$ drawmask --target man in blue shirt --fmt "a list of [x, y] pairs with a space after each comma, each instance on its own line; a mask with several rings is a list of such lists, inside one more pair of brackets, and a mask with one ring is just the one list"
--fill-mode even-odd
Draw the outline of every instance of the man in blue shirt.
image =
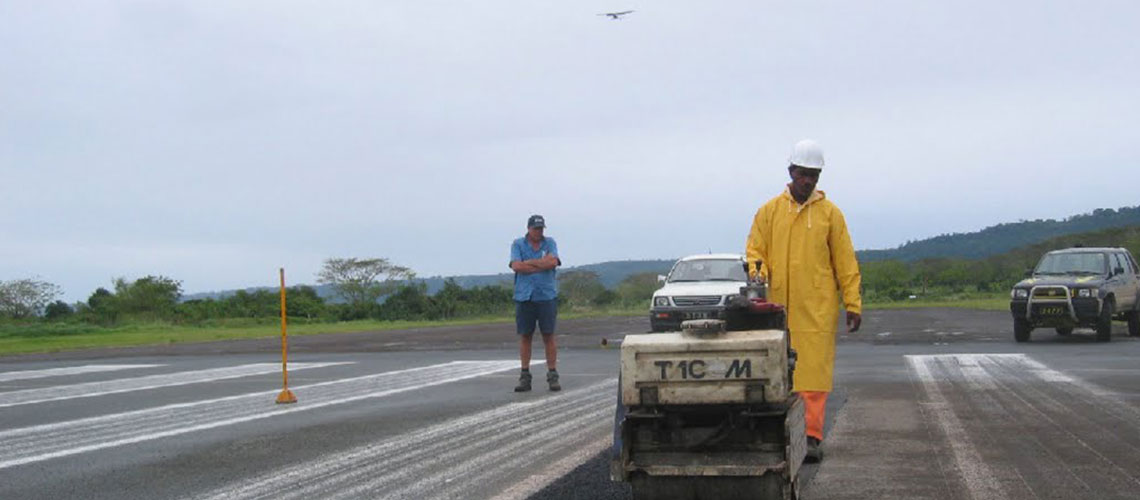
[[551, 238], [544, 236], [545, 221], [541, 215], [532, 215], [527, 221], [527, 234], [512, 243], [509, 267], [515, 271], [514, 299], [516, 306], [516, 325], [519, 338], [521, 369], [519, 384], [514, 388], [517, 393], [531, 390], [531, 375], [529, 371], [533, 334], [537, 325], [542, 334], [548, 371], [547, 380], [550, 391], [559, 391], [561, 387], [556, 369], [556, 345], [554, 332], [557, 313], [557, 284], [555, 268], [561, 265], [556, 242]]

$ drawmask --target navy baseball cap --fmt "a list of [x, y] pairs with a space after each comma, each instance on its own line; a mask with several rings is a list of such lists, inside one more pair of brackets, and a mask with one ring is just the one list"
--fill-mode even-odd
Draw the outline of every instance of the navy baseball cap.
[[539, 215], [533, 215], [529, 217], [527, 224], [527, 228], [545, 228], [545, 222], [543, 216]]

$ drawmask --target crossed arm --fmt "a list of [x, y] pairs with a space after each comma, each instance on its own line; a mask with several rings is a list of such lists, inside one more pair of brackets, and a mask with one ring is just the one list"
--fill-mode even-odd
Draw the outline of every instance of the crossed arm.
[[542, 258], [519, 261], [513, 261], [509, 264], [511, 269], [519, 273], [528, 274], [550, 270], [560, 265], [560, 261], [556, 255], [552, 254], [548, 254]]

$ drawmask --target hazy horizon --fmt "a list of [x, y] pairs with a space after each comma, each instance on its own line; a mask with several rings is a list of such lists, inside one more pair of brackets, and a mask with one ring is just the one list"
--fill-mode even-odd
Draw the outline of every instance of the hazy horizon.
[[[510, 240], [524, 233], [527, 215], [543, 214], [568, 266], [624, 259], [662, 259], [709, 251], [741, 252], [756, 207], [784, 189], [788, 153], [797, 139], [813, 138], [823, 146], [827, 164], [818, 186], [844, 212], [856, 249], [883, 249], [942, 234], [969, 232], [1002, 222], [1062, 218], [1091, 210], [1136, 205], [1138, 145], [1131, 119], [1140, 113], [1140, 46], [1133, 31], [1140, 4], [1116, 0], [1073, 3], [884, 0], [869, 3], [720, 1], [697, 8], [690, 2], [492, 0], [478, 3], [254, 0], [238, 3], [120, 0], [63, 3], [13, 0], [0, 5], [0, 173], [0, 209], [10, 217], [0, 227], [0, 281], [34, 277], [63, 286], [65, 301], [81, 300], [116, 277], [166, 276], [182, 281], [186, 293], [276, 284], [277, 268], [286, 267], [290, 283], [311, 283], [325, 258], [381, 256], [424, 275], [494, 274], [505, 270]], [[616, 21], [596, 14], [616, 10], [636, 11]]]

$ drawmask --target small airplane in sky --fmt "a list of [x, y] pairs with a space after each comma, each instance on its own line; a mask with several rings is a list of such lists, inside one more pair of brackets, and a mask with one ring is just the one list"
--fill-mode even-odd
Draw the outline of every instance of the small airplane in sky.
[[617, 12], [601, 13], [596, 15], [603, 16], [608, 16], [615, 20], [619, 20], [623, 16], [628, 14], [634, 12], [634, 10], [629, 10], [625, 11]]

